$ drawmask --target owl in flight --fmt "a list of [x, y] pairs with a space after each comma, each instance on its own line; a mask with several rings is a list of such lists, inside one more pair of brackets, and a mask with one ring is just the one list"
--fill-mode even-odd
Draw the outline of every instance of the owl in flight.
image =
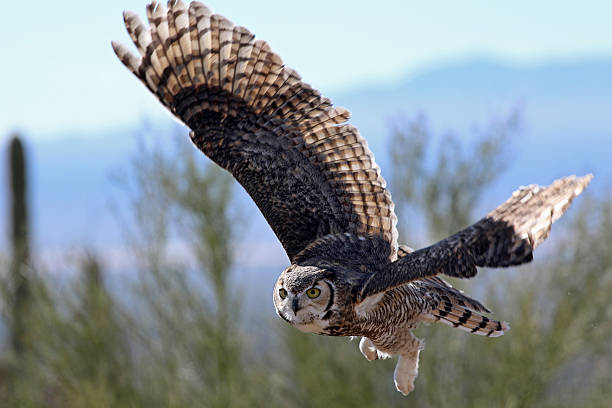
[[155, 2], [147, 5], [148, 28], [133, 12], [124, 12], [125, 25], [140, 55], [136, 57], [122, 45], [112, 42], [115, 53], [173, 115], [191, 129], [190, 139], [203, 153], [234, 176], [254, 200], [285, 249], [292, 264], [281, 273], [274, 288], [273, 299], [277, 314], [291, 325], [305, 332], [336, 336], [361, 336], [359, 348], [368, 360], [398, 355], [394, 376], [396, 388], [405, 395], [413, 390], [422, 342], [410, 332], [420, 322], [440, 322], [481, 336], [498, 337], [510, 328], [507, 324], [484, 316], [490, 312], [484, 305], [450, 286], [439, 275], [467, 278], [475, 277], [478, 267], [503, 267], [531, 262], [534, 248], [549, 236], [550, 228], [588, 184], [592, 176], [559, 178], [546, 188], [533, 185], [516, 190], [509, 199], [478, 222], [437, 243], [417, 251], [399, 244], [393, 202], [368, 145], [355, 127], [346, 123], [350, 115], [348, 110], [335, 106], [307, 83], [261, 40], [255, 40], [254, 35], [198, 2], [170, 1], [167, 8]]

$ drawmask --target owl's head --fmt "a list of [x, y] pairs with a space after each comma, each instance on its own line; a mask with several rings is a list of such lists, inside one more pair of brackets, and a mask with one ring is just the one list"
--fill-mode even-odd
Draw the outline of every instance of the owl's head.
[[322, 334], [329, 325], [329, 318], [332, 314], [335, 298], [334, 284], [330, 278], [330, 274], [326, 270], [313, 266], [306, 266], [292, 265], [283, 272], [277, 281], [274, 290], [273, 298], [276, 311], [279, 316], [301, 331]]

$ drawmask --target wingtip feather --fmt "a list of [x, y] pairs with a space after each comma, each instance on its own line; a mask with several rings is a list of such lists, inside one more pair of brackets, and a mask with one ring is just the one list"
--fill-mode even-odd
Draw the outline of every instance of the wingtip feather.
[[123, 44], [119, 42], [115, 41], [111, 41], [111, 45], [115, 53], [121, 62], [134, 74], [138, 77], [138, 68], [140, 63], [140, 59], [130, 52], [127, 47]]

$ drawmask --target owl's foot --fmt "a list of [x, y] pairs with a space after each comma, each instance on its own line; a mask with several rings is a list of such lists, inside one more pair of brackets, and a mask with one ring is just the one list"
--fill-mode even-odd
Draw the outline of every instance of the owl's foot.
[[411, 333], [411, 340], [399, 354], [398, 362], [394, 371], [394, 382], [397, 390], [405, 396], [414, 390], [414, 381], [418, 374], [419, 356], [420, 352], [423, 348], [423, 341], [415, 337]]
[[364, 357], [369, 361], [372, 361], [378, 359], [378, 353], [376, 348], [372, 341], [368, 338], [362, 337], [359, 344], [359, 348]]
[[400, 355], [394, 373], [394, 382], [397, 390], [405, 396], [409, 394], [414, 388], [414, 381], [418, 374], [418, 361], [420, 349], [412, 352]]

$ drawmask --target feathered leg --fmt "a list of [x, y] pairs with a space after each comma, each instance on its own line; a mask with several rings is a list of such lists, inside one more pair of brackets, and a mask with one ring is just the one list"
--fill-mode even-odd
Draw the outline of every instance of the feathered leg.
[[370, 339], [366, 337], [362, 337], [359, 344], [359, 348], [364, 357], [369, 361], [372, 361], [378, 359], [378, 353], [376, 347]]
[[421, 350], [423, 349], [423, 342], [412, 334], [411, 330], [408, 330], [409, 337], [403, 349], [399, 353], [399, 358], [394, 373], [394, 382], [397, 390], [404, 395], [409, 394], [414, 388], [414, 381], [418, 374], [419, 355]]

